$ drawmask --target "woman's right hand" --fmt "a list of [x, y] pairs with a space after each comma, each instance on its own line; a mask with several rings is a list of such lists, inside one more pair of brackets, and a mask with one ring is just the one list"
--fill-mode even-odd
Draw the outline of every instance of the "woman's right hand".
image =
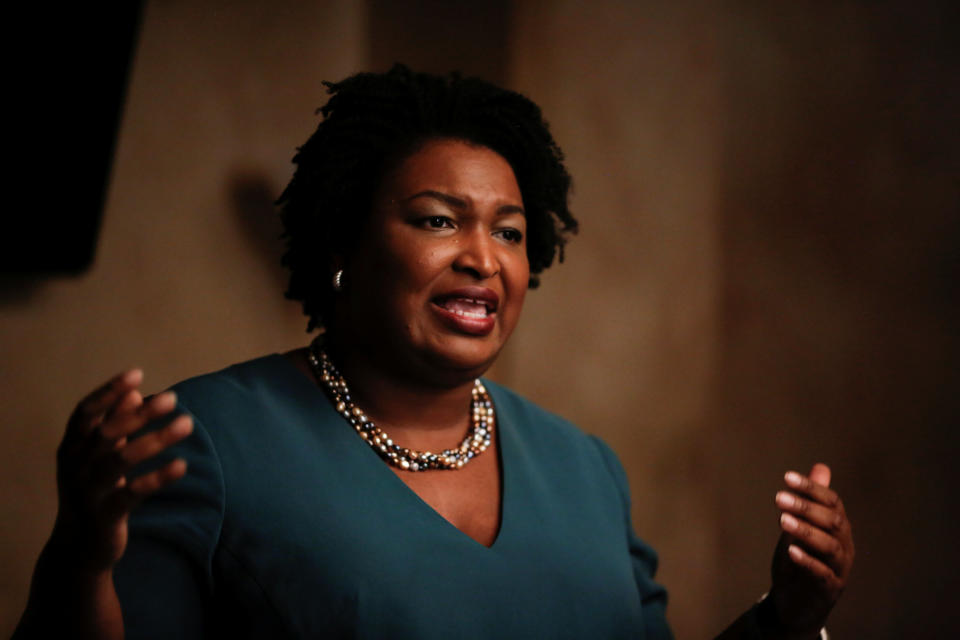
[[189, 435], [194, 425], [189, 415], [177, 416], [164, 427], [136, 438], [132, 437], [150, 421], [170, 414], [177, 406], [174, 392], [160, 393], [145, 402], [138, 389], [143, 377], [142, 371], [134, 369], [118, 375], [82, 400], [72, 414], [57, 453], [57, 477], [59, 506], [51, 542], [58, 551], [61, 559], [80, 571], [96, 574], [109, 572], [124, 553], [127, 541], [127, 523], [130, 512], [142, 499], [182, 477], [186, 471], [186, 461], [177, 458], [155, 470], [133, 477], [127, 475], [138, 464], [152, 458]]
[[113, 584], [112, 569], [126, 549], [128, 515], [141, 499], [184, 476], [187, 463], [178, 458], [154, 470], [129, 475], [137, 464], [149, 460], [189, 435], [194, 426], [189, 415], [178, 416], [161, 428], [133, 438], [149, 421], [172, 414], [177, 402], [173, 392], [161, 393], [145, 402], [138, 389], [143, 377], [141, 370], [129, 370], [111, 380], [82, 400], [73, 411], [57, 453], [58, 512], [53, 532], [37, 563], [26, 609], [13, 636], [14, 640], [56, 637], [123, 639], [124, 631], [121, 606]]

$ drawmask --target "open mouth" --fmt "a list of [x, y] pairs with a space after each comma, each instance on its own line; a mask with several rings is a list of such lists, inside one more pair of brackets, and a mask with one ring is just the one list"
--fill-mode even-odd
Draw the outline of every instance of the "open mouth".
[[484, 300], [470, 298], [456, 297], [446, 297], [434, 299], [434, 304], [458, 316], [467, 318], [478, 319], [486, 318], [496, 312], [496, 305]]
[[495, 327], [499, 298], [496, 293], [489, 289], [476, 287], [467, 287], [446, 293], [436, 297], [431, 300], [433, 307], [447, 326], [459, 332], [472, 335], [483, 336], [489, 334]]

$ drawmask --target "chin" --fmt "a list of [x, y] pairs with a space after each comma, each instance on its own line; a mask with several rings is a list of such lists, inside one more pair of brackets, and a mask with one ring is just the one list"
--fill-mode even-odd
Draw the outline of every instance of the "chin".
[[455, 377], [475, 378], [484, 374], [495, 361], [503, 345], [481, 344], [487, 341], [481, 341], [474, 338], [457, 338], [454, 344], [447, 344], [442, 348], [432, 350], [429, 359], [431, 364], [441, 369], [461, 374]]

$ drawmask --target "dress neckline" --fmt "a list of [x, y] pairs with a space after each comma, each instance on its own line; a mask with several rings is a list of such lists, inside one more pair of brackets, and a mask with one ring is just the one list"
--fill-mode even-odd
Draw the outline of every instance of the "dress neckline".
[[[454, 525], [395, 474], [389, 467], [336, 411], [327, 394], [317, 383], [311, 371], [300, 367], [286, 354], [277, 353], [273, 356], [283, 361], [286, 369], [311, 390], [307, 395], [314, 405], [313, 411], [332, 413], [331, 421], [338, 425], [339, 437], [349, 441], [345, 444], [354, 457], [352, 464], [361, 464], [371, 469], [371, 475], [384, 492], [389, 492], [398, 500], [408, 502], [412, 508], [424, 513], [440, 527], [448, 529], [454, 537], [465, 540], [467, 545], [482, 551], [493, 551], [503, 543], [504, 535], [511, 518], [511, 497], [514, 487], [511, 460], [515, 460], [513, 449], [516, 444], [511, 437], [509, 422], [500, 410], [502, 403], [498, 403], [499, 389], [488, 380], [482, 378], [490, 393], [496, 416], [496, 428], [494, 454], [498, 456], [500, 478], [499, 487], [499, 525], [493, 540], [489, 546], [483, 544]], [[431, 471], [427, 473], [457, 473], [457, 471]]]

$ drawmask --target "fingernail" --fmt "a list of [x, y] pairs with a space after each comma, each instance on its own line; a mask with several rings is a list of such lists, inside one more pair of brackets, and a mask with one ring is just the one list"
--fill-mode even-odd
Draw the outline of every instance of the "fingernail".
[[782, 491], [777, 492], [775, 500], [776, 500], [777, 505], [787, 508], [795, 506], [796, 502], [796, 498], [789, 493]]
[[170, 428], [174, 435], [184, 435], [190, 433], [192, 430], [192, 421], [188, 418], [181, 417], [173, 422], [170, 427]]
[[128, 371], [124, 373], [122, 377], [122, 381], [126, 384], [135, 384], [139, 383], [142, 379], [143, 375], [143, 371], [139, 368], [135, 368]]
[[788, 545], [788, 553], [794, 561], [800, 561], [803, 557], [803, 552], [795, 545]]
[[789, 471], [784, 476], [786, 483], [792, 486], [798, 487], [802, 485], [803, 480], [801, 475], [793, 471]]
[[783, 527], [789, 530], [795, 530], [800, 525], [796, 518], [786, 513], [782, 513], [780, 519], [780, 521]]

